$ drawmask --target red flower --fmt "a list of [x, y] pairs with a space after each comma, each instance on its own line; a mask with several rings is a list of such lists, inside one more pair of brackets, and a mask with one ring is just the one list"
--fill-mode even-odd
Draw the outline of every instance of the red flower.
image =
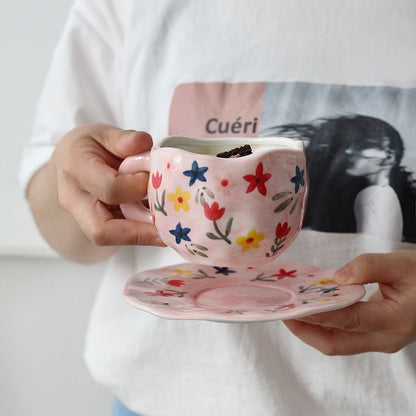
[[176, 279], [171, 279], [173, 280], [169, 280], [168, 283], [169, 285], [177, 287], [183, 286], [186, 283], [182, 280]]
[[152, 172], [152, 184], [154, 188], [154, 189], [158, 189], [160, 187], [162, 180], [162, 175], [157, 170], [156, 174], [154, 174]]
[[278, 306], [273, 309], [276, 311], [277, 311], [285, 309], [290, 309], [295, 307], [295, 304], [291, 303], [293, 304], [283, 304]]
[[159, 296], [170, 297], [175, 295], [173, 293], [169, 293], [162, 290], [157, 290], [154, 292], [144, 292], [147, 294], [151, 296]]
[[283, 224], [279, 223], [276, 228], [276, 238], [279, 239], [280, 239], [287, 236], [289, 233], [291, 229], [291, 227], [289, 227], [287, 222], [286, 222]]
[[217, 202], [213, 202], [211, 206], [211, 208], [208, 203], [205, 204], [204, 209], [205, 216], [210, 220], [212, 221], [219, 220], [223, 215], [225, 211], [225, 207], [224, 207], [220, 209], [218, 204]]
[[266, 195], [267, 191], [265, 186], [265, 182], [269, 180], [271, 178], [271, 174], [267, 173], [263, 173], [263, 164], [261, 163], [260, 162], [258, 166], [257, 166], [255, 175], [246, 175], [242, 178], [248, 182], [249, 182], [249, 184], [247, 188], [246, 193], [250, 193], [251, 192], [257, 188], [260, 193], [264, 196]]
[[285, 278], [285, 277], [296, 278], [296, 275], [293, 274], [297, 272], [296, 268], [295, 270], [286, 271], [285, 269], [281, 269], [280, 268], [279, 273], [273, 275], [273, 276], [278, 278], [278, 280]]

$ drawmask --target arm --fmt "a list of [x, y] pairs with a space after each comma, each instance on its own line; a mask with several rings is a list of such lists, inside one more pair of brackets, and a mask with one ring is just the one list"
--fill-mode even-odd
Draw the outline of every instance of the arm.
[[149, 149], [152, 143], [151, 137], [147, 133], [123, 130], [103, 124], [86, 124], [71, 131], [62, 138], [51, 158], [35, 175], [28, 188], [28, 198], [34, 217], [41, 232], [50, 245], [62, 255], [72, 260], [84, 263], [90, 263], [104, 260], [113, 254], [119, 245], [163, 245], [159, 238], [155, 227], [151, 224], [140, 223], [123, 219], [118, 207], [120, 203], [140, 200], [147, 194], [147, 172], [129, 175], [118, 175], [117, 170], [121, 162], [126, 156], [143, 152]]
[[372, 295], [367, 302], [359, 302], [349, 307], [331, 312], [321, 313], [297, 320], [291, 320], [284, 322], [294, 334], [307, 343], [324, 353], [330, 355], [347, 355], [370, 351], [393, 353], [416, 340], [416, 252], [408, 250], [384, 254], [366, 254], [358, 257], [335, 273], [334, 278], [338, 284], [363, 284], [376, 282], [380, 285], [378, 291]]

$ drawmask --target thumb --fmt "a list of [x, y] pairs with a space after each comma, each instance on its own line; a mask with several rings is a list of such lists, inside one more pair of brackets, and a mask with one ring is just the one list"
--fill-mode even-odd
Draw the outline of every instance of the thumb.
[[399, 251], [395, 252], [380, 254], [370, 253], [364, 254], [357, 257], [334, 273], [334, 280], [339, 284], [349, 284], [384, 283], [402, 283], [413, 276], [416, 272], [416, 251]]
[[98, 123], [90, 123], [79, 127], [81, 134], [92, 137], [96, 141], [112, 154], [122, 159], [126, 158], [128, 156], [145, 152], [151, 148], [153, 143], [152, 138], [148, 133], [142, 131], [130, 130], [125, 130], [109, 125]]
[[148, 133], [142, 131], [128, 130], [122, 130], [121, 136], [119, 140], [116, 145], [119, 156], [123, 158], [133, 155], [145, 152], [151, 148], [153, 143], [152, 138]]

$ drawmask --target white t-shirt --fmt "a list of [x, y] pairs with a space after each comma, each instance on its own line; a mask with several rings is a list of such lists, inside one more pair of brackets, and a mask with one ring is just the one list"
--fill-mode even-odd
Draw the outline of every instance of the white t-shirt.
[[[400, 203], [394, 190], [389, 186], [371, 185], [358, 193], [354, 203], [354, 213], [356, 218], [357, 228], [357, 232], [360, 232], [379, 236], [388, 239], [400, 240], [402, 235], [402, 230], [403, 218]], [[386, 226], [380, 227], [382, 223]]]
[[[283, 258], [335, 269], [362, 252], [388, 252], [402, 248], [414, 249], [414, 205], [411, 176], [416, 167], [416, 52], [416, 3], [412, 0], [311, 0], [210, 0], [80, 0], [75, 3], [55, 54], [40, 105], [33, 136], [25, 150], [21, 173], [23, 185], [49, 157], [55, 144], [68, 130], [83, 122], [96, 121], [150, 132], [156, 140], [173, 133], [196, 137], [220, 137], [228, 135], [267, 136], [282, 132], [304, 140], [310, 160], [311, 190], [310, 214], [305, 219], [305, 228]], [[121, 296], [126, 280], [137, 271], [184, 262], [172, 249], [126, 246], [110, 260], [93, 308], [86, 340], [85, 359], [92, 374], [134, 411], [150, 416], [261, 415], [416, 415], [416, 344], [412, 344], [395, 354], [368, 353], [355, 356], [327, 357], [295, 338], [281, 322], [230, 324], [201, 321], [179, 321], [162, 319], [128, 306]], [[369, 234], [356, 234], [354, 199], [365, 186], [366, 176], [354, 179], [345, 174], [349, 163], [347, 148], [358, 137], [362, 147], [382, 147], [399, 159], [390, 183], [401, 201], [404, 221], [402, 238], [385, 239]], [[352, 135], [329, 134], [338, 130]], [[382, 145], [376, 139], [383, 135]]]

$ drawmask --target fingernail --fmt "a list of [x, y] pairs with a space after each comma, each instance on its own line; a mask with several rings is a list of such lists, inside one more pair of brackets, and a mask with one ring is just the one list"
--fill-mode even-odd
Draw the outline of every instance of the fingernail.
[[131, 142], [135, 140], [136, 138], [136, 136], [138, 132], [134, 130], [129, 130], [127, 133], [126, 137], [126, 141], [129, 142]]
[[161, 239], [159, 236], [157, 236], [152, 239], [151, 245], [156, 246], [166, 247], [166, 245]]
[[122, 134], [121, 135], [121, 140], [118, 141], [117, 144], [119, 151], [123, 157], [125, 157], [131, 155], [134, 150], [135, 139], [137, 132], [133, 130], [124, 130]]
[[346, 283], [349, 281], [350, 277], [349, 265], [348, 264], [337, 270], [334, 274], [334, 279], [339, 283]]

